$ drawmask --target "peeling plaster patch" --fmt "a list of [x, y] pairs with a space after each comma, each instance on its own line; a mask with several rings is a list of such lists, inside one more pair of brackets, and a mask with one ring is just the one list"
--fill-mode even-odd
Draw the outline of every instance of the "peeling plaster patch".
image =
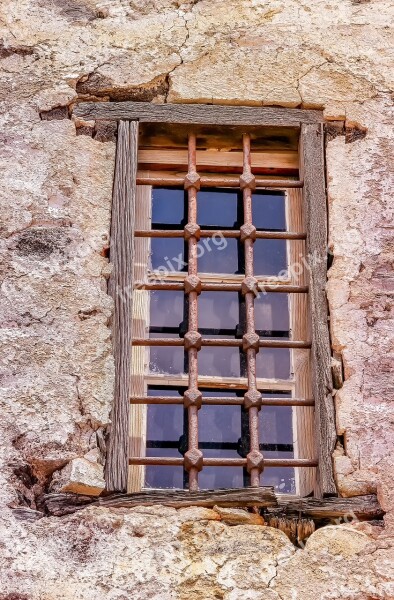
[[54, 253], [64, 254], [66, 248], [72, 241], [67, 230], [56, 228], [31, 228], [20, 234], [16, 243], [16, 251], [19, 256], [43, 260], [47, 259]]

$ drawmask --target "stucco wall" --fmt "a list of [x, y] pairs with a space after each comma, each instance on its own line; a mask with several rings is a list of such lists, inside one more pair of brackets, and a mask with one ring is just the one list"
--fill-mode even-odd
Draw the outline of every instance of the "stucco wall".
[[[269, 0], [105, 0], [3, 0], [0, 7], [0, 150], [2, 318], [0, 469], [0, 528], [2, 573], [0, 599], [16, 600], [89, 599], [247, 599], [340, 598], [359, 599], [394, 598], [394, 587], [390, 587], [389, 558], [394, 525], [393, 456], [390, 438], [393, 356], [392, 258], [393, 114], [392, 82], [394, 5], [386, 0]], [[385, 527], [366, 525], [328, 527], [313, 534], [304, 550], [296, 550], [280, 531], [257, 525], [227, 526], [214, 511], [159, 509], [108, 510], [91, 508], [69, 517], [18, 521], [9, 506], [26, 501], [34, 508], [54, 472], [78, 456], [100, 461], [96, 438], [108, 421], [114, 377], [108, 322], [112, 304], [106, 293], [107, 261], [104, 254], [108, 242], [114, 146], [110, 128], [87, 135], [90, 125], [67, 118], [78, 96], [165, 102], [208, 102], [324, 108], [326, 118], [367, 129], [366, 137], [336, 136], [327, 146], [330, 242], [335, 256], [328, 283], [333, 348], [342, 355], [346, 381], [336, 396], [337, 426], [346, 447], [337, 449], [335, 462], [338, 485], [344, 496], [376, 491], [386, 512]]]

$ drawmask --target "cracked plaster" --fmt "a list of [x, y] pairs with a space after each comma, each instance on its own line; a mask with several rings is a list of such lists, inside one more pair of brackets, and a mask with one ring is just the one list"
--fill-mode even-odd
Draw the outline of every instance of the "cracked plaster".
[[[0, 145], [2, 342], [1, 377], [2, 416], [0, 442], [2, 577], [1, 600], [126, 598], [254, 600], [331, 599], [365, 600], [394, 598], [390, 568], [394, 504], [390, 428], [393, 390], [392, 223], [392, 122], [393, 4], [387, 0], [362, 1], [206, 0], [131, 0], [3, 0], [0, 9]], [[345, 384], [336, 394], [337, 428], [343, 442], [335, 452], [336, 477], [343, 496], [376, 491], [386, 513], [385, 526], [338, 526], [315, 531], [304, 549], [295, 550], [281, 532], [258, 525], [226, 526], [213, 511], [158, 508], [126, 511], [87, 509], [69, 517], [19, 521], [7, 505], [25, 502], [34, 509], [53, 472], [74, 459], [97, 455], [97, 442], [108, 422], [113, 382], [113, 366], [108, 325], [112, 304], [106, 293], [108, 235], [114, 154], [114, 141], [101, 142], [76, 132], [73, 119], [40, 120], [40, 112], [66, 106], [70, 113], [77, 96], [176, 102], [205, 102], [323, 108], [327, 119], [367, 129], [366, 136], [348, 145], [343, 135], [330, 140], [327, 150], [330, 245], [335, 253], [328, 284], [333, 349], [343, 357]]]

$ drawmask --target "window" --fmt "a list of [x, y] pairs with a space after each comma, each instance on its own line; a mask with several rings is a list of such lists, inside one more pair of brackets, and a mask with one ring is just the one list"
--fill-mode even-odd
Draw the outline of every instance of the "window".
[[[108, 489], [125, 490], [129, 462], [129, 489], [135, 491], [143, 487], [208, 488], [274, 485], [277, 492], [335, 494], [330, 458], [335, 442], [330, 373], [330, 355], [324, 287], [326, 276], [326, 217], [321, 113], [313, 111], [120, 103], [109, 106], [91, 105], [89, 117], [125, 119], [119, 122], [110, 256], [114, 266], [109, 288], [115, 300], [114, 343], [116, 362], [116, 387], [106, 471]], [[131, 409], [131, 432], [127, 431], [129, 405]]]

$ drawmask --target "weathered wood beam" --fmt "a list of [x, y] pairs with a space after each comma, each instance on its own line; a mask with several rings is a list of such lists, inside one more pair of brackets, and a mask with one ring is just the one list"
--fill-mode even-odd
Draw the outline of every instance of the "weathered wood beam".
[[276, 495], [272, 487], [219, 490], [208, 490], [191, 493], [185, 490], [145, 490], [137, 493], [125, 494], [113, 494], [99, 498], [95, 498], [73, 494], [49, 494], [45, 496], [45, 506], [50, 515], [60, 516], [73, 513], [88, 506], [95, 506], [111, 508], [131, 508], [139, 506], [163, 505], [178, 508], [197, 506], [209, 508], [214, 506], [227, 507], [246, 507], [257, 506], [263, 509], [266, 515], [289, 518], [305, 518], [321, 521], [356, 518], [360, 520], [368, 520], [381, 519], [384, 514], [375, 495], [371, 495], [348, 498], [328, 498], [324, 499], [310, 498], [298, 498], [294, 496]]
[[300, 158], [301, 176], [304, 180], [303, 203], [306, 234], [307, 232], [306, 248], [309, 279], [309, 292], [312, 329], [312, 389], [315, 400], [315, 425], [316, 445], [319, 455], [318, 479], [315, 495], [328, 496], [337, 494], [333, 473], [332, 456], [336, 441], [334, 406], [332, 394], [333, 389], [331, 369], [331, 352], [328, 325], [328, 312], [326, 294], [327, 270], [327, 215], [324, 160], [324, 133], [322, 124], [306, 124], [301, 127], [300, 150]]
[[73, 112], [77, 116], [86, 120], [117, 120], [124, 119], [137, 120], [144, 122], [178, 123], [183, 124], [200, 125], [259, 126], [277, 126], [298, 127], [303, 123], [318, 123], [323, 122], [323, 112], [316, 110], [292, 109], [273, 107], [261, 107], [227, 106], [196, 104], [155, 104], [140, 102], [128, 102], [83, 102], [76, 105]]
[[110, 260], [112, 267], [108, 290], [114, 301], [114, 312], [112, 324], [112, 335], [115, 366], [115, 389], [111, 415], [111, 422], [105, 471], [106, 487], [107, 491], [117, 491], [122, 492], [127, 490], [129, 444], [130, 384], [132, 302], [133, 236], [135, 204], [138, 139], [138, 121], [127, 122], [121, 121], [118, 126], [118, 136], [113, 193], [110, 252]]

